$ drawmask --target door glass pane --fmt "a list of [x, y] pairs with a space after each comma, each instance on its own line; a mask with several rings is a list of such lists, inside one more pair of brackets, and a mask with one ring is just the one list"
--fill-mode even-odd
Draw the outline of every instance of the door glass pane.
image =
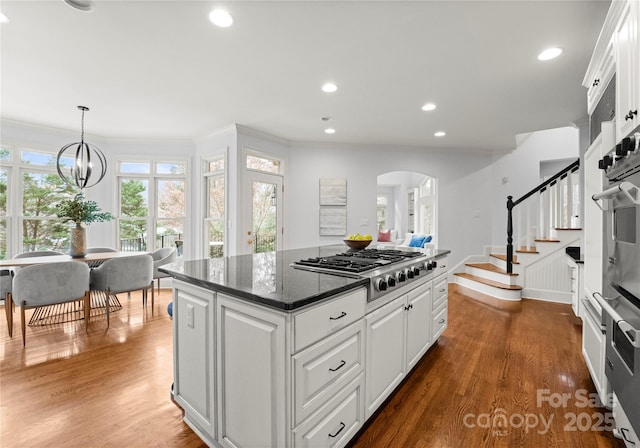
[[[156, 243], [155, 248], [157, 249], [165, 247], [173, 247], [179, 249], [180, 253], [182, 253], [182, 244], [184, 233], [184, 219], [157, 219], [156, 234]], [[175, 241], [179, 241], [178, 245]]]
[[209, 257], [220, 257], [224, 255], [224, 230], [225, 210], [224, 205], [225, 185], [223, 176], [207, 177], [208, 188], [207, 231], [208, 251]]
[[184, 186], [185, 184], [183, 180], [162, 180], [157, 182], [157, 192], [158, 196], [157, 205], [158, 209], [156, 213], [158, 217], [167, 218], [183, 218], [185, 215], [185, 203]]
[[0, 219], [0, 260], [3, 260], [7, 258], [7, 219]]
[[253, 181], [253, 199], [252, 203], [253, 207], [253, 236], [254, 240], [253, 245], [254, 249], [254, 253], [272, 251], [276, 249], [277, 227], [277, 184]]

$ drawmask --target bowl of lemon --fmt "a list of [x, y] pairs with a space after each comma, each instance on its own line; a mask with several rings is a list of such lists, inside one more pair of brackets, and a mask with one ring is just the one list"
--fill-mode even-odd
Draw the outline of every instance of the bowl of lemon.
[[343, 240], [348, 247], [353, 250], [361, 250], [367, 247], [372, 241], [372, 235], [367, 235], [353, 234], [346, 237], [348, 238]]

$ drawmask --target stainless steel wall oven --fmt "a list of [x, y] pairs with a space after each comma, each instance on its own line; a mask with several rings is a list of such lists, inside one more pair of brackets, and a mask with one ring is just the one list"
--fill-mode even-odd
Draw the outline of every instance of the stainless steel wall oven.
[[635, 132], [623, 139], [612, 152], [600, 160], [600, 167], [605, 170], [605, 176], [607, 180], [606, 190], [593, 196], [594, 200], [599, 201], [603, 210], [603, 237], [606, 257], [603, 261], [603, 292], [593, 294], [602, 308], [606, 325], [606, 356], [605, 373], [636, 434], [640, 434], [640, 226], [640, 127]]

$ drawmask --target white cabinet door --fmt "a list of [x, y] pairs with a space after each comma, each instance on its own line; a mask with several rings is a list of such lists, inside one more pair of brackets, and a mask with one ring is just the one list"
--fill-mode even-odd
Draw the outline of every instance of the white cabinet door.
[[263, 308], [253, 307], [218, 293], [216, 309], [217, 317], [217, 339], [219, 427], [218, 443], [229, 448], [256, 447], [265, 447], [280, 448], [288, 445], [286, 438], [286, 417], [285, 408], [287, 393], [285, 388], [286, 380], [285, 339], [285, 317], [281, 314], [272, 313]]
[[614, 32], [614, 38], [616, 58], [617, 77], [616, 84], [616, 141], [619, 141], [640, 124], [640, 119], [638, 115], [640, 104], [640, 66], [640, 57], [638, 47], [638, 1], [626, 1], [621, 18]]
[[420, 360], [431, 344], [432, 288], [431, 281], [408, 294], [407, 327], [406, 352], [407, 367], [406, 372], [410, 371], [416, 363]]
[[185, 411], [185, 420], [190, 426], [194, 426], [211, 440], [215, 439], [216, 433], [215, 386], [214, 305], [214, 293], [174, 280], [173, 313], [174, 341], [174, 398]]
[[406, 301], [406, 296], [402, 296], [369, 314], [365, 317], [367, 330], [366, 339], [366, 385], [365, 389], [366, 399], [366, 419], [370, 416], [402, 380], [405, 374], [405, 357], [404, 352]]

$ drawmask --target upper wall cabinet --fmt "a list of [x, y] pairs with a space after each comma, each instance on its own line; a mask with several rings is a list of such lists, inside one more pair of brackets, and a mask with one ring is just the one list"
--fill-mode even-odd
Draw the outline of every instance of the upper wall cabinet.
[[587, 90], [587, 100], [588, 114], [591, 115], [602, 96], [613, 76], [615, 72], [615, 59], [613, 45], [613, 40], [610, 40], [601, 58], [595, 65], [595, 69], [589, 78], [589, 81], [585, 78]]
[[599, 37], [583, 82], [584, 87], [588, 89], [587, 97], [588, 111], [590, 116], [615, 72], [616, 79], [616, 141], [619, 141], [640, 124], [638, 113], [640, 106], [640, 45], [638, 31], [640, 20], [640, 10], [637, 0], [613, 0]]
[[640, 55], [638, 39], [638, 2], [632, 0], [625, 3], [620, 19], [614, 33], [614, 42], [616, 58], [617, 76], [616, 105], [616, 140], [618, 141], [629, 134], [640, 122], [638, 115], [638, 110], [640, 106]]

